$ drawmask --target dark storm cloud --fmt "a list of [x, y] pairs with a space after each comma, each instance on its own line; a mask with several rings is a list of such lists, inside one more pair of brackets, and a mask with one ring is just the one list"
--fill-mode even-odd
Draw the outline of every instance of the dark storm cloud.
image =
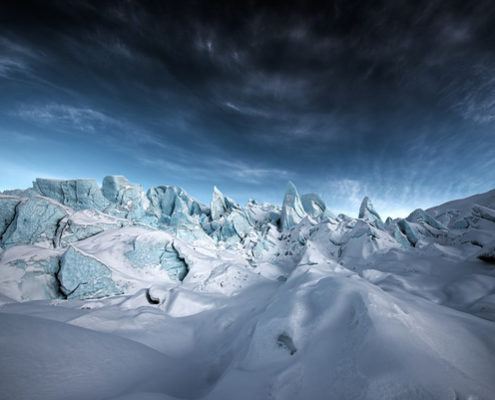
[[308, 2], [240, 2], [57, 1], [0, 5], [0, 85], [4, 127], [23, 135], [42, 136], [47, 140], [62, 141], [74, 136], [113, 150], [115, 165], [122, 166], [119, 157], [133, 159], [140, 169], [137, 178], [151, 174], [150, 183], [159, 183], [153, 168], [182, 180], [201, 192], [216, 182], [242, 198], [257, 197], [291, 177], [306, 190], [322, 191], [337, 208], [348, 209], [356, 204], [344, 204], [344, 195], [375, 195], [383, 205], [400, 199], [411, 204], [422, 199], [434, 202], [443, 196], [468, 194], [470, 190], [487, 190], [494, 177], [490, 162], [495, 156], [493, 148], [493, 124], [495, 120], [495, 7], [491, 1], [336, 1], [319, 4]]

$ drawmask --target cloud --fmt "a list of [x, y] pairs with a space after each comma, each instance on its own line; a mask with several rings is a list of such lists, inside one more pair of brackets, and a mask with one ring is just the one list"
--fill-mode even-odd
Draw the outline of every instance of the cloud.
[[[0, 114], [0, 126], [34, 138], [58, 141], [62, 130], [66, 141], [84, 143], [116, 158], [103, 161], [100, 167], [134, 161], [143, 177], [158, 180], [163, 176], [186, 178], [198, 185], [222, 182], [228, 192], [247, 184], [250, 197], [261, 197], [282, 181], [293, 179], [315, 191], [321, 189], [331, 208], [356, 214], [363, 196], [370, 195], [380, 213], [403, 205], [422, 206], [448, 196], [486, 189], [495, 178], [492, 161], [495, 157], [491, 127], [495, 120], [495, 89], [493, 45], [493, 2], [483, 1], [460, 7], [442, 0], [410, 2], [385, 1], [377, 5], [341, 1], [315, 7], [304, 1], [282, 8], [256, 2], [227, 3], [222, 7], [167, 2], [151, 3], [129, 0], [95, 5], [82, 0], [65, 7], [60, 2], [34, 3], [28, 16], [22, 5], [9, 7], [0, 36], [0, 78], [8, 89], [0, 94], [0, 109], [14, 112]], [[26, 141], [19, 139], [18, 149], [29, 147]]]
[[26, 71], [27, 67], [25, 63], [17, 59], [3, 56], [0, 56], [0, 77], [5, 78], [11, 76], [14, 72], [19, 71]]
[[490, 123], [495, 121], [495, 58], [492, 62], [479, 65], [475, 67], [473, 73], [468, 81], [461, 85], [458, 89], [454, 91], [453, 96], [459, 99], [452, 107], [461, 114], [465, 119], [471, 119], [476, 122], [482, 124]]
[[357, 180], [351, 179], [335, 179], [329, 181], [324, 185], [323, 190], [324, 197], [330, 198], [338, 204], [345, 203], [345, 211], [348, 212], [351, 210], [358, 210], [362, 200], [366, 194], [366, 185]]
[[29, 75], [33, 74], [30, 65], [30, 63], [34, 62], [39, 59], [39, 55], [30, 48], [7, 38], [0, 35], [0, 78], [12, 78], [18, 73]]
[[[215, 157], [205, 156], [198, 160], [198, 157], [191, 154], [190, 158], [185, 159], [163, 158], [149, 158], [144, 155], [138, 156], [139, 161], [144, 165], [165, 170], [169, 172], [181, 174], [185, 179], [198, 181], [207, 180], [214, 182], [226, 178], [231, 181], [242, 184], [259, 185], [269, 183], [279, 179], [285, 180], [293, 176], [289, 171], [275, 168], [266, 168], [254, 166], [250, 166], [246, 163], [241, 161], [235, 160], [220, 159]], [[191, 165], [191, 158], [195, 157], [195, 165]]]
[[58, 104], [49, 104], [40, 106], [30, 105], [23, 105], [13, 114], [21, 118], [38, 123], [49, 125], [52, 124], [56, 125], [69, 126], [81, 131], [94, 133], [101, 129], [106, 125], [121, 126], [120, 122], [103, 113], [90, 108], [82, 107], [76, 107], [68, 105]]
[[245, 183], [256, 184], [266, 183], [266, 181], [272, 181], [275, 179], [287, 179], [292, 175], [289, 171], [277, 168], [266, 168], [253, 166], [241, 161], [231, 161], [215, 158], [217, 159], [209, 159], [207, 163], [218, 166], [221, 171], [227, 176], [239, 182]]

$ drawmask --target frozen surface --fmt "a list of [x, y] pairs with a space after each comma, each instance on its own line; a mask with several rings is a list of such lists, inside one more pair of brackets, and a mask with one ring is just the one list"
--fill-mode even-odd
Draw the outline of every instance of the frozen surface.
[[[45, 246], [55, 246], [54, 242], [59, 222], [67, 215], [67, 209], [60, 204], [48, 198], [36, 196], [35, 197], [24, 199], [19, 198], [19, 203], [14, 209], [14, 214], [8, 226], [3, 233], [1, 240], [2, 247], [7, 248], [22, 244], [34, 244], [39, 243]], [[11, 208], [11, 203], [6, 206]]]
[[202, 205], [177, 186], [159, 186], [148, 191], [120, 176], [108, 176], [100, 188], [94, 180], [36, 180], [33, 189], [10, 191], [0, 196], [0, 399], [367, 399], [493, 399], [495, 392], [495, 191], [455, 201], [426, 210], [416, 209], [407, 218], [383, 221], [368, 198], [364, 199], [357, 218], [333, 214], [317, 193], [299, 195], [294, 185], [289, 183], [282, 206], [250, 201], [244, 208], [215, 188], [209, 206]]
[[59, 271], [57, 273], [57, 277], [60, 284], [60, 289], [68, 299], [95, 298], [111, 295], [120, 294], [121, 291], [112, 279], [112, 272], [106, 265], [99, 260], [71, 246], [64, 254], [61, 259]]
[[376, 210], [375, 210], [370, 198], [366, 196], [363, 200], [360, 207], [358, 217], [368, 221], [373, 224], [379, 227], [383, 227], [383, 222], [380, 216]]
[[102, 210], [107, 206], [107, 202], [104, 197], [95, 179], [56, 180], [37, 178], [33, 185], [33, 187], [40, 195], [51, 198], [62, 204], [75, 209], [89, 209], [87, 208]]
[[304, 210], [297, 190], [293, 183], [289, 182], [287, 186], [286, 191], [283, 202], [282, 209], [281, 224], [284, 229], [289, 229], [291, 228], [302, 220], [306, 214]]

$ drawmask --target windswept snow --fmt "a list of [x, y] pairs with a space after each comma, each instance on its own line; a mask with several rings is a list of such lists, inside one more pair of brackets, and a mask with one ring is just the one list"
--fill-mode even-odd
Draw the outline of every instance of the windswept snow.
[[437, 399], [492, 399], [495, 394], [495, 263], [495, 196], [493, 191], [425, 210], [417, 209], [404, 219], [382, 221], [369, 198], [364, 199], [357, 218], [333, 214], [318, 194], [299, 194], [293, 183], [288, 184], [282, 207], [250, 201], [244, 208], [215, 188], [210, 206], [203, 205], [177, 186], [160, 186], [146, 191], [122, 176], [108, 176], [101, 189], [94, 180], [37, 180], [31, 189], [0, 194], [0, 399], [17, 399]]

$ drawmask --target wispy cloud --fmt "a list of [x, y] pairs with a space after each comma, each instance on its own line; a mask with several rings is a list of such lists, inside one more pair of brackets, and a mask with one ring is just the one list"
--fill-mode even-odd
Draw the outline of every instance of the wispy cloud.
[[[164, 178], [199, 188], [219, 183], [225, 191], [260, 199], [273, 190], [276, 201], [281, 199], [288, 178], [301, 185], [300, 190], [320, 192], [334, 211], [356, 214], [363, 196], [369, 195], [382, 216], [404, 212], [400, 207], [426, 207], [446, 199], [488, 189], [495, 176], [492, 126], [495, 121], [495, 59], [493, 55], [493, 4], [486, 0], [473, 7], [459, 7], [435, 0], [426, 5], [412, 2], [391, 8], [389, 2], [355, 8], [340, 4], [318, 13], [301, 3], [293, 8], [275, 9], [244, 2], [241, 7], [227, 7], [222, 14], [205, 9], [191, 10], [187, 4], [159, 4], [149, 7], [146, 3], [133, 0], [95, 6], [82, 0], [64, 8], [61, 2], [35, 3], [28, 28], [22, 4], [3, 22], [0, 37], [0, 82], [9, 89], [0, 94], [0, 121], [4, 143], [2, 157], [32, 154], [41, 167], [60, 168], [57, 146], [66, 147], [67, 165], [97, 149], [103, 156], [92, 165], [94, 172], [105, 174], [108, 168], [130, 172], [143, 181], [159, 185]], [[343, 26], [358, 17], [361, 23], [349, 30]], [[37, 156], [51, 150], [53, 157]], [[58, 29], [45, 29], [52, 24]]]
[[105, 125], [109, 125], [118, 126], [122, 124], [119, 121], [99, 111], [85, 107], [78, 107], [61, 104], [49, 104], [40, 106], [32, 105], [24, 105], [12, 114], [18, 117], [27, 120], [42, 124], [49, 124], [70, 125], [70, 127], [81, 131], [94, 133]]
[[22, 61], [16, 58], [3, 56], [0, 56], [0, 77], [5, 78], [11, 76], [15, 72], [21, 71], [25, 71], [28, 69], [26, 64]]
[[5, 78], [10, 78], [17, 73], [22, 73], [31, 75], [32, 71], [29, 64], [34, 60], [38, 59], [38, 54], [28, 47], [14, 41], [8, 39], [0, 35], [0, 77]]
[[335, 211], [350, 214], [355, 214], [363, 198], [366, 194], [366, 185], [358, 180], [345, 178], [343, 179], [331, 179], [322, 185], [322, 193], [321, 193], [328, 202], [328, 206]]
[[[162, 169], [170, 173], [175, 172], [190, 180], [209, 180], [215, 182], [222, 178], [226, 178], [231, 181], [239, 183], [257, 185], [268, 183], [274, 179], [288, 179], [292, 176], [289, 171], [275, 168], [266, 168], [254, 166], [250, 166], [246, 163], [241, 161], [235, 161], [206, 156], [198, 160], [197, 155], [191, 155], [191, 158], [187, 159], [178, 160], [159, 158], [151, 158], [144, 156], [138, 157], [139, 161], [146, 166]], [[193, 157], [195, 160], [195, 165], [190, 164]]]
[[266, 118], [270, 117], [270, 113], [260, 108], [256, 108], [254, 107], [237, 104], [228, 101], [224, 103], [224, 105], [227, 109], [232, 110], [240, 114], [246, 115], [247, 116], [251, 116], [262, 117]]
[[290, 175], [289, 171], [281, 169], [252, 166], [242, 161], [231, 161], [217, 158], [208, 161], [214, 165], [218, 165], [225, 175], [240, 182], [255, 184], [259, 184], [264, 181], [272, 179], [275, 177], [278, 179], [287, 179]]

